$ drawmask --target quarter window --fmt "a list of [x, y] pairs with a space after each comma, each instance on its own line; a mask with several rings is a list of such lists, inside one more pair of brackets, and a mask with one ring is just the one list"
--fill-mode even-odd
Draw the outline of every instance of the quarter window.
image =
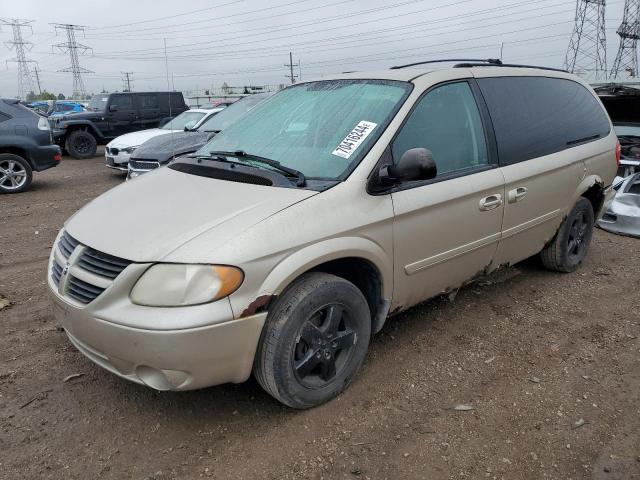
[[572, 80], [542, 77], [503, 77], [478, 79], [478, 83], [489, 108], [498, 146], [499, 161], [503, 165], [508, 165], [555, 153], [583, 143], [607, 136], [610, 130], [609, 120], [598, 100], [582, 85]]
[[411, 113], [392, 145], [393, 160], [397, 163], [405, 151], [414, 148], [425, 148], [431, 151], [437, 167], [438, 176], [463, 171], [467, 169], [489, 165], [487, 147], [481, 117], [471, 89], [467, 81], [439, 86], [430, 91], [422, 98]]
[[156, 95], [142, 95], [141, 98], [141, 108], [144, 109], [153, 109], [158, 108], [158, 96]]

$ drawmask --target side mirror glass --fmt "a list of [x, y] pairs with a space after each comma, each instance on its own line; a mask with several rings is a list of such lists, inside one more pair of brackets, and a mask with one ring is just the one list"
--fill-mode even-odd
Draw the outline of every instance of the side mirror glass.
[[424, 148], [414, 148], [406, 151], [401, 157], [398, 163], [394, 165], [387, 165], [380, 168], [379, 175], [380, 181], [387, 186], [405, 181], [428, 180], [435, 178], [437, 175], [437, 168], [431, 151]]
[[118, 110], [118, 106], [116, 105], [110, 105], [109, 107], [109, 111], [112, 112], [117, 112]]

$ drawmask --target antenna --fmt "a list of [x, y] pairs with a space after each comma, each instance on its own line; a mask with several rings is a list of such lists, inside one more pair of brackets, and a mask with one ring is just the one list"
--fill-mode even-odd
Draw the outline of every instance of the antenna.
[[596, 80], [607, 76], [605, 16], [605, 0], [577, 0], [574, 29], [568, 47], [565, 60], [565, 69], [572, 73], [581, 74], [593, 72]]
[[67, 41], [59, 44], [53, 45], [52, 48], [56, 48], [65, 53], [69, 53], [70, 57], [71, 65], [64, 69], [58, 71], [63, 72], [71, 72], [73, 76], [73, 91], [72, 95], [76, 98], [86, 96], [86, 90], [81, 74], [84, 73], [95, 73], [80, 66], [78, 57], [79, 53], [82, 54], [92, 49], [86, 45], [80, 44], [76, 41], [75, 34], [76, 30], [84, 33], [84, 26], [69, 24], [51, 24], [55, 27], [56, 33], [60, 30], [64, 30], [67, 37]]
[[617, 77], [622, 72], [628, 72], [632, 78], [638, 76], [638, 66], [637, 43], [640, 36], [640, 0], [626, 0], [624, 8], [623, 20], [617, 32], [620, 37], [620, 42], [619, 47], [611, 72], [611, 77]]
[[35, 90], [33, 81], [29, 67], [29, 63], [38, 63], [26, 58], [25, 50], [29, 52], [34, 45], [30, 42], [25, 42], [22, 37], [22, 27], [27, 27], [31, 28], [30, 24], [34, 21], [28, 20], [12, 19], [14, 20], [0, 20], [0, 25], [11, 25], [13, 32], [13, 41], [9, 41], [5, 42], [9, 50], [14, 50], [17, 55], [13, 58], [6, 61], [17, 63], [18, 67], [18, 77], [19, 95], [21, 99], [26, 99], [26, 95]]

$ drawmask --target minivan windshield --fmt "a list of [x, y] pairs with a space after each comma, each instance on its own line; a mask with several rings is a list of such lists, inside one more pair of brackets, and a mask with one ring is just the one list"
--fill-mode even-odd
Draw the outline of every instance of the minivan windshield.
[[89, 102], [89, 109], [96, 111], [105, 111], [108, 100], [108, 94], [103, 94], [101, 95], [94, 95]]
[[408, 82], [379, 80], [327, 80], [294, 85], [283, 90], [255, 107], [217, 135], [197, 152], [197, 156], [215, 156], [217, 152], [245, 152], [246, 156], [236, 157], [239, 163], [268, 168], [251, 161], [251, 156], [257, 156], [277, 161], [283, 166], [302, 172], [309, 179], [338, 180], [351, 171], [383, 131], [412, 88]]
[[177, 116], [173, 119], [162, 126], [161, 129], [170, 130], [184, 130], [186, 126], [186, 128], [190, 129], [194, 127], [205, 115], [205, 113], [201, 112], [185, 111]]

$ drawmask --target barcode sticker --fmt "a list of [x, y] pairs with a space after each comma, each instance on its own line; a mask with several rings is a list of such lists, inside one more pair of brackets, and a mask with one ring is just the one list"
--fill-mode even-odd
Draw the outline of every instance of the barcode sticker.
[[365, 140], [377, 125], [376, 123], [365, 121], [360, 121], [335, 149], [332, 154], [348, 160], [355, 151]]

